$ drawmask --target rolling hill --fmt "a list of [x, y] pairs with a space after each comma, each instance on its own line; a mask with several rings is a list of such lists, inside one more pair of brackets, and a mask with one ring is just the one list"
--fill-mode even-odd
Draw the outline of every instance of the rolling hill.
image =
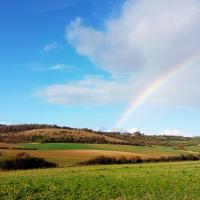
[[90, 143], [111, 144], [130, 144], [129, 142], [122, 139], [107, 136], [102, 134], [98, 134], [94, 132], [88, 131], [86, 130], [72, 129], [50, 128], [45, 128], [41, 129], [37, 129], [25, 131], [18, 132], [2, 133], [0, 135], [0, 142], [12, 143], [23, 142], [31, 142], [52, 143], [67, 142], [72, 143]]

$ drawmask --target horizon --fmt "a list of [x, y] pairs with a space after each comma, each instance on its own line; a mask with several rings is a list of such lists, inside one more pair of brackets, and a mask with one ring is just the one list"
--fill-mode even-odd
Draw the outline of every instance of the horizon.
[[34, 123], [26, 124], [20, 124], [4, 123], [0, 122], [0, 126], [15, 126], [32, 125], [42, 125], [53, 126], [57, 126], [58, 128], [62, 128], [79, 129], [86, 129], [91, 130], [95, 132], [111, 133], [115, 133], [126, 134], [126, 133], [130, 134], [134, 134], [139, 132], [141, 134], [147, 136], [162, 136], [179, 137], [187, 137], [191, 138], [195, 137], [199, 137], [200, 136], [184, 135], [180, 131], [176, 130], [170, 131], [172, 130], [165, 130], [164, 132], [160, 133], [143, 133], [143, 132], [139, 130], [134, 128], [126, 130], [120, 129], [114, 129], [116, 130], [101, 128], [103, 129], [90, 129], [86, 127], [81, 127], [81, 128], [66, 126], [65, 125], [61, 126], [60, 126], [56, 124], [32, 124]]
[[200, 114], [200, 76], [200, 3], [196, 0], [175, 0], [172, 5], [169, 1], [153, 0], [149, 1], [141, 0], [85, 0], [83, 5], [80, 0], [41, 1], [37, 0], [27, 2], [26, 0], [3, 1], [0, 14], [1, 35], [0, 64], [0, 72], [1, 76], [0, 87], [2, 94], [0, 101], [0, 124], [55, 124], [62, 126], [108, 130], [137, 130], [145, 134], [152, 133], [188, 136], [200, 136], [200, 128], [199, 124]]

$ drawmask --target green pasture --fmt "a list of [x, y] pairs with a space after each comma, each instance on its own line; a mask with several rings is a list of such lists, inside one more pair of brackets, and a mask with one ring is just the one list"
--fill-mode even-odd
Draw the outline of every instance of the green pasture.
[[41, 199], [58, 200], [68, 199], [87, 200], [109, 200], [113, 199], [120, 200], [137, 200], [167, 200], [200, 199], [200, 161], [192, 162], [163, 163], [149, 164], [125, 165], [97, 166], [89, 167], [58, 168], [52, 169], [34, 170], [20, 171], [0, 172], [0, 199], [5, 200], [15, 200], [24, 199], [37, 200]]
[[153, 146], [143, 146], [125, 145], [105, 144], [91, 144], [73, 143], [26, 143], [18, 145], [19, 147], [28, 148], [36, 148], [39, 150], [102, 150], [121, 151], [129, 152], [142, 153], [166, 153], [175, 154], [186, 153], [186, 151], [180, 150], [176, 150], [172, 147], [160, 146], [155, 145]]

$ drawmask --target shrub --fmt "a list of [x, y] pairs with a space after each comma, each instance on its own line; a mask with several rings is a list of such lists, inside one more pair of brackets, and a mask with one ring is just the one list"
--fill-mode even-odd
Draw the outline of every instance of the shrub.
[[100, 164], [104, 165], [109, 164], [124, 164], [137, 163], [141, 163], [142, 161], [142, 159], [138, 156], [133, 157], [129, 158], [123, 156], [118, 158], [114, 157], [99, 156], [97, 157], [92, 159], [78, 164], [85, 165], [93, 165]]
[[37, 148], [30, 148], [16, 147], [11, 148], [14, 150], [37, 150]]
[[24, 152], [20, 153], [19, 152], [16, 156], [16, 158], [20, 159], [21, 158], [30, 158], [30, 155], [28, 153]]
[[181, 155], [180, 157], [182, 161], [187, 160], [195, 161], [200, 159], [199, 155], [196, 155], [196, 156], [192, 154], [187, 154], [189, 155]]
[[149, 162], [153, 163], [162, 162], [167, 162], [184, 161], [193, 161], [200, 160], [200, 155], [187, 154], [187, 155], [174, 156], [164, 157], [155, 158], [151, 158], [143, 159], [142, 161], [141, 157], [137, 156], [132, 157], [128, 158], [123, 156], [119, 158], [113, 157], [99, 156], [97, 157], [84, 162], [78, 163], [81, 165], [95, 165], [99, 164], [103, 165], [112, 164], [134, 164], [146, 162], [149, 163]]
[[29, 154], [25, 153], [21, 153], [17, 155], [16, 158], [9, 160], [2, 161], [0, 164], [0, 168], [3, 170], [14, 170], [23, 169], [23, 170], [27, 169], [42, 168], [47, 168], [54, 167], [58, 166], [54, 163], [52, 163], [47, 161], [42, 158], [32, 157]]
[[0, 149], [10, 149], [7, 147], [0, 147]]

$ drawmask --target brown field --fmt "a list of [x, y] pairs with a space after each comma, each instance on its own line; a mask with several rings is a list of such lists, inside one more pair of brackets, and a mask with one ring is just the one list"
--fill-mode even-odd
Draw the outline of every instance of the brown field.
[[17, 146], [16, 144], [8, 143], [0, 143], [0, 149], [3, 148], [13, 148]]
[[152, 158], [157, 158], [163, 156], [169, 156], [172, 154], [156, 153], [143, 153], [125, 152], [121, 151], [121, 152], [117, 151], [101, 150], [19, 150], [3, 149], [1, 150], [2, 156], [0, 157], [5, 158], [9, 158], [14, 157], [18, 154], [23, 152], [27, 152], [30, 155], [36, 157], [44, 158], [49, 161], [55, 162], [60, 167], [70, 166], [78, 164], [80, 162], [88, 160], [94, 158], [98, 156], [119, 157], [123, 156], [128, 157], [139, 156], [143, 159]]
[[14, 150], [3, 149], [1, 152], [3, 156], [13, 157], [20, 153], [25, 152], [32, 156], [48, 158], [90, 158], [95, 157], [101, 155], [108, 156], [112, 156], [116, 157], [125, 156], [129, 157], [132, 156], [141, 156], [142, 158], [157, 157], [165, 156], [169, 156], [172, 154], [156, 153], [138, 153], [126, 152], [120, 151], [122, 152], [117, 151], [99, 150]]

